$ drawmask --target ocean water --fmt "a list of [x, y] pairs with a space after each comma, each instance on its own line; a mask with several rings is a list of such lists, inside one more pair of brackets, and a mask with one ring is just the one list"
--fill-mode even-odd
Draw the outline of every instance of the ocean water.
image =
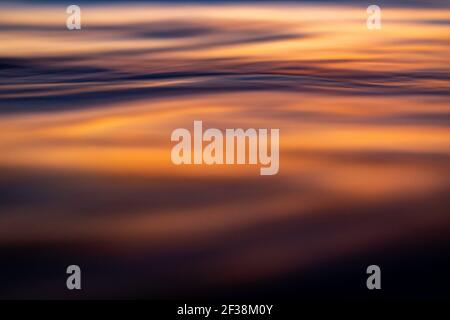
[[[365, 5], [354, 2], [316, 3], [191, 3], [187, 4], [113, 3], [82, 4], [82, 30], [67, 31], [65, 6], [57, 2], [0, 5], [0, 297], [31, 298], [75, 297], [65, 289], [65, 267], [76, 263], [83, 269], [84, 298], [159, 298], [253, 296], [355, 296], [365, 290], [365, 267], [378, 263], [387, 270], [388, 296], [448, 296], [450, 282], [441, 277], [449, 267], [442, 260], [450, 249], [450, 9], [441, 4], [382, 7], [382, 30], [367, 30]], [[172, 130], [193, 127], [193, 120], [202, 120], [205, 128], [280, 128], [280, 172], [272, 176], [259, 176], [259, 166], [207, 165], [175, 166], [170, 160]], [[413, 284], [406, 280], [413, 274], [419, 279]]]

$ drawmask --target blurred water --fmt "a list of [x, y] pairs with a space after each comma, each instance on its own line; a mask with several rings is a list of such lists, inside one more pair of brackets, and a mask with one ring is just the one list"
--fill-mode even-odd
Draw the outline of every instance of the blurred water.
[[[295, 288], [309, 287], [308, 280], [312, 272], [335, 273], [339, 265], [346, 270], [366, 270], [356, 259], [371, 252], [381, 260], [384, 248], [399, 247], [399, 253], [426, 242], [433, 246], [448, 242], [450, 174], [449, 8], [383, 7], [382, 31], [368, 31], [365, 8], [354, 5], [232, 4], [82, 6], [82, 31], [65, 30], [65, 8], [54, 3], [34, 7], [9, 5], [0, 8], [0, 196], [0, 260], [2, 271], [1, 297], [64, 297], [65, 266], [79, 263], [88, 284], [83, 297], [181, 297], [206, 293], [216, 297], [251, 285], [256, 293], [270, 296], [266, 282], [283, 294], [308, 294]], [[170, 160], [170, 132], [179, 127], [192, 128], [193, 120], [202, 120], [206, 128], [281, 128], [280, 171], [277, 176], [261, 177], [258, 166], [174, 166]], [[423, 265], [430, 258], [414, 251], [408, 257]], [[433, 284], [430, 289], [441, 293], [443, 284]], [[314, 289], [326, 291], [326, 284], [317, 282]], [[431, 253], [431, 259], [439, 259], [442, 253]]]

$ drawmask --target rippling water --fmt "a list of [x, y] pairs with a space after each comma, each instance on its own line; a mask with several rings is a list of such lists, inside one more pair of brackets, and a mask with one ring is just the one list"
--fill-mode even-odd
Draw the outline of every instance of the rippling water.
[[[89, 284], [84, 297], [180, 297], [207, 293], [218, 296], [237, 290], [241, 294], [308, 294], [297, 288], [328, 289], [318, 280], [312, 286], [308, 281], [331, 273], [339, 278], [338, 267], [364, 273], [367, 255], [398, 264], [382, 252], [391, 248], [395, 257], [413, 251], [408, 257], [428, 270], [428, 256], [414, 251], [425, 243], [449, 243], [450, 145], [450, 8], [444, 7], [382, 7], [382, 30], [368, 31], [365, 6], [353, 3], [335, 4], [200, 4], [82, 5], [82, 31], [67, 31], [65, 6], [47, 3], [39, 6], [9, 4], [0, 7], [0, 234], [0, 261], [4, 270], [0, 295], [6, 297], [61, 297], [65, 266], [79, 263]], [[202, 120], [206, 128], [281, 128], [280, 171], [277, 176], [261, 177], [257, 166], [174, 166], [170, 160], [170, 133], [178, 127], [192, 128], [193, 120]], [[430, 260], [439, 260], [443, 252], [434, 252]], [[436, 284], [430, 288], [438, 292], [446, 291]]]

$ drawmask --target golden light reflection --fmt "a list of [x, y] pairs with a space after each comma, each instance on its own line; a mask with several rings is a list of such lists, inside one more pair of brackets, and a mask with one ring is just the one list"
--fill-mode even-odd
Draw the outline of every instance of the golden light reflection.
[[[68, 243], [95, 243], [89, 248], [114, 252], [111, 246], [122, 252], [142, 251], [158, 260], [160, 251], [169, 250], [215, 251], [189, 266], [190, 273], [204, 275], [210, 283], [258, 279], [322, 262], [330, 251], [337, 256], [391, 241], [450, 224], [447, 199], [441, 195], [450, 191], [449, 67], [450, 63], [449, 9], [383, 8], [383, 29], [374, 33], [365, 27], [366, 9], [353, 6], [235, 5], [150, 6], [84, 6], [82, 32], [65, 31], [65, 15], [55, 6], [24, 8], [5, 6], [0, 9], [1, 74], [0, 85], [0, 170], [0, 185], [9, 192], [0, 214], [0, 245], [16, 245]], [[257, 166], [174, 166], [170, 159], [170, 133], [177, 128], [192, 128], [193, 120], [202, 120], [207, 128], [279, 128], [281, 133], [280, 173], [274, 177], [260, 177]], [[396, 235], [373, 224], [396, 215]], [[353, 231], [349, 217], [368, 217]], [[234, 251], [225, 246], [235, 240], [239, 249]], [[346, 222], [333, 222], [336, 215]], [[291, 225], [305, 226], [292, 231]]]

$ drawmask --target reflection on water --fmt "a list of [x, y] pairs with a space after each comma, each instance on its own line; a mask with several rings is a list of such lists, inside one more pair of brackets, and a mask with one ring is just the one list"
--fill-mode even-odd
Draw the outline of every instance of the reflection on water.
[[[83, 6], [83, 31], [65, 31], [65, 10], [56, 4], [42, 7], [2, 7], [0, 13], [0, 125], [0, 247], [2, 266], [8, 262], [0, 295], [7, 297], [61, 297], [60, 274], [66, 265], [76, 263], [83, 267], [90, 284], [89, 297], [127, 296], [177, 297], [192, 293], [220, 294], [239, 285], [273, 283], [290, 274], [296, 279], [330, 263], [345, 264], [348, 257], [420, 238], [444, 235], [449, 229], [450, 153], [449, 8], [383, 8], [383, 30], [375, 32], [365, 29], [366, 9], [354, 6], [271, 5]], [[191, 127], [194, 120], [202, 120], [206, 128], [281, 128], [280, 171], [277, 176], [261, 177], [257, 166], [174, 166], [170, 160], [170, 132], [179, 127]], [[26, 277], [19, 271], [33, 264]]]

